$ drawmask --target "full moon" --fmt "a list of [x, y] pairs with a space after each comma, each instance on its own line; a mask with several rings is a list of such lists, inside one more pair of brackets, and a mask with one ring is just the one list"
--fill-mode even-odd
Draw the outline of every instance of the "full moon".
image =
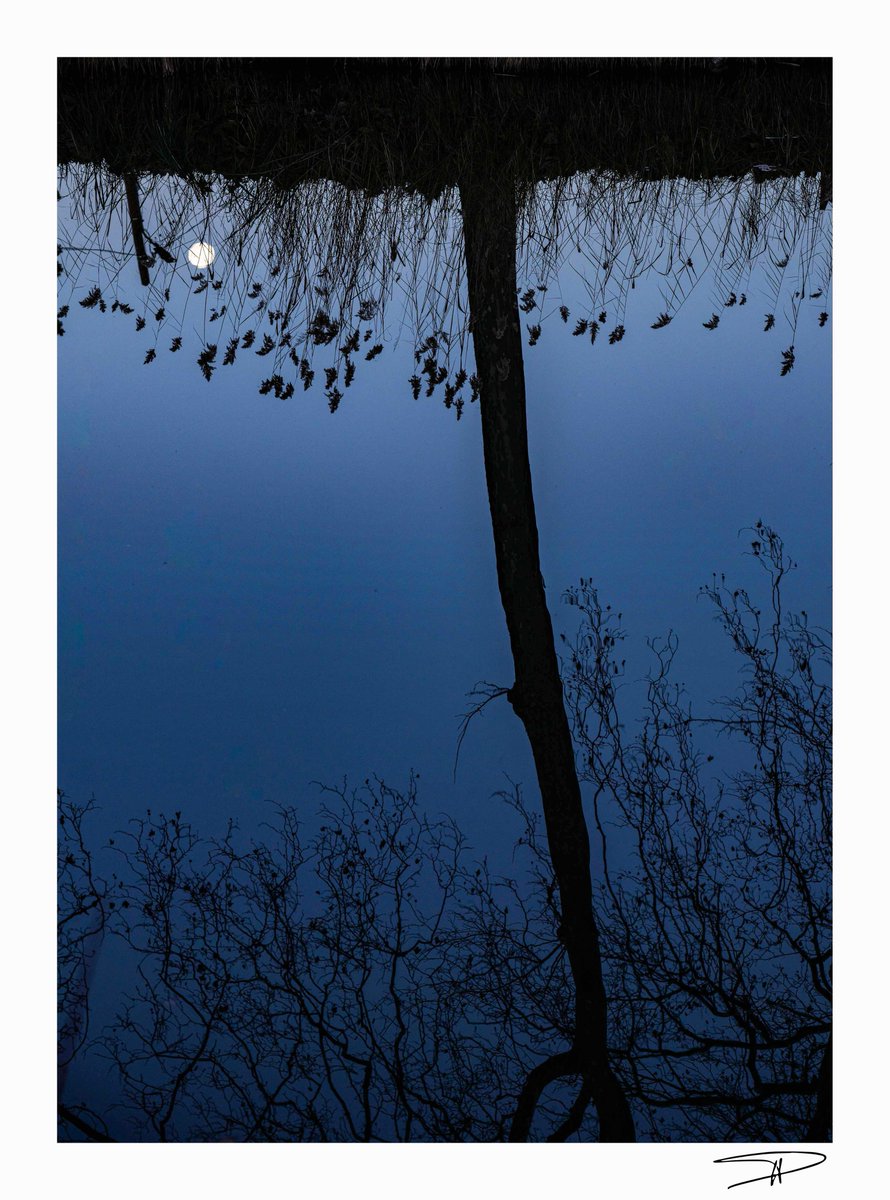
[[194, 267], [201, 269], [209, 267], [213, 262], [216, 256], [216, 252], [214, 248], [211, 244], [203, 242], [196, 242], [190, 248], [187, 255], [189, 263]]

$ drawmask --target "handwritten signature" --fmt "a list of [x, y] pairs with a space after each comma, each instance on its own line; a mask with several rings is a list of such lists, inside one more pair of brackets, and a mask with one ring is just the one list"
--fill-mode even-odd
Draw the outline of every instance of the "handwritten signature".
[[[728, 1185], [728, 1189], [763, 1180], [769, 1180], [771, 1186], [776, 1183], [781, 1183], [784, 1176], [817, 1166], [826, 1161], [827, 1156], [823, 1153], [811, 1151], [792, 1151], [784, 1150], [780, 1152], [759, 1151], [716, 1159], [714, 1163], [748, 1163], [765, 1164], [770, 1167], [769, 1172], [750, 1177]], [[786, 1164], [786, 1160], [795, 1161], [798, 1157], [812, 1160], [794, 1166]]]

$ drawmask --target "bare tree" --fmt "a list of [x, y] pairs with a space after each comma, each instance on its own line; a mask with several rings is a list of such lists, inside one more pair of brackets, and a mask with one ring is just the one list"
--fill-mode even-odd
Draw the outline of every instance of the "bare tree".
[[[656, 666], [648, 681], [648, 708], [634, 735], [628, 735], [621, 711], [620, 620], [587, 582], [568, 595], [583, 617], [567, 671], [567, 689], [584, 780], [591, 786], [602, 855], [602, 882], [598, 902], [613, 1012], [613, 1050], [630, 1093], [648, 1114], [650, 1135], [732, 1139], [827, 1139], [830, 1130], [831, 880], [831, 694], [827, 679], [830, 653], [825, 633], [810, 626], [806, 613], [785, 613], [782, 586], [792, 564], [775, 532], [760, 523], [751, 532], [750, 552], [766, 572], [770, 600], [762, 607], [746, 590], [727, 588], [723, 577], [702, 590], [744, 666], [740, 690], [720, 703], [717, 716], [697, 717], [671, 673], [678, 642], [673, 636], [652, 645]], [[729, 743], [722, 756], [736, 763], [720, 778], [697, 743], [707, 729]]]
[[[503, 796], [518, 822], [511, 868], [500, 872], [475, 859], [453, 820], [423, 816], [413, 775], [404, 791], [370, 779], [360, 790], [325, 789], [319, 826], [306, 836], [293, 809], [277, 809], [264, 837], [245, 843], [233, 825], [222, 839], [203, 841], [180, 815], [147, 814], [114, 840], [121, 863], [112, 888], [96, 878], [81, 826], [86, 813], [65, 802], [64, 836], [80, 848], [65, 873], [63, 931], [100, 908], [117, 947], [126, 947], [136, 964], [135, 986], [101, 1045], [119, 1071], [133, 1137], [161, 1140], [504, 1141], [522, 1124], [527, 1140], [600, 1139], [600, 1113], [583, 1063], [560, 1057], [576, 1035], [577, 999], [569, 931], [543, 822], [515, 786]], [[758, 525], [750, 551], [767, 572], [768, 606], [716, 579], [703, 591], [744, 667], [740, 688], [713, 715], [698, 717], [671, 676], [677, 640], [656, 643], [643, 718], [631, 734], [623, 722], [620, 620], [586, 581], [567, 595], [581, 619], [563, 671], [584, 789], [591, 791], [601, 867], [593, 893], [608, 1011], [608, 1056], [643, 1137], [676, 1140], [827, 1139], [830, 1135], [830, 701], [827, 638], [801, 613], [785, 613], [782, 584], [791, 565], [776, 534]], [[96, 1115], [68, 1109], [61, 1116], [86, 1136], [108, 1136]], [[733, 765], [719, 778], [699, 743], [716, 735]], [[71, 937], [63, 943], [63, 962], [84, 961]]]
[[[726, 839], [715, 836], [680, 704], [666, 683], [673, 648], [661, 649], [643, 740], [625, 740], [596, 638], [612, 649], [591, 588], [574, 596], [589, 625], [568, 680], [574, 743], [541, 572], [526, 425], [522, 319], [534, 347], [547, 320], [591, 345], [623, 341], [630, 293], [645, 276], [659, 277], [663, 298], [650, 330], [664, 331], [711, 273], [726, 310], [744, 307], [755, 266], [769, 281], [773, 310], [790, 289], [790, 324], [830, 286], [825, 210], [827, 103], [799, 103], [827, 96], [827, 63], [810, 72], [743, 68], [751, 87], [743, 118], [723, 103], [702, 63], [590, 90], [582, 74], [556, 88], [549, 77], [502, 83], [488, 68], [457, 74], [398, 69], [389, 82], [339, 67], [335, 84], [303, 91], [306, 70], [270, 95], [263, 70], [241, 63], [220, 93], [215, 69], [203, 79], [202, 102], [288, 115], [273, 139], [219, 138], [199, 151], [168, 123], [190, 85], [164, 61], [148, 66], [142, 96], [160, 138], [121, 137], [115, 104], [95, 105], [99, 77], [90, 61], [62, 68], [65, 232], [59, 238], [59, 334], [72, 306], [134, 324], [149, 368], [162, 350], [190, 359], [207, 381], [240, 358], [263, 359], [260, 395], [287, 400], [322, 376], [330, 412], [337, 411], [359, 368], [384, 352], [384, 314], [399, 291], [414, 339], [413, 397], [441, 389], [449, 410], [479, 400], [498, 581], [516, 674], [506, 694], [532, 746], [544, 817], [541, 834], [516, 793], [531, 884], [467, 864], [458, 830], [420, 816], [413, 780], [406, 794], [370, 782], [365, 793], [338, 792], [322, 832], [305, 843], [292, 810], [280, 810], [270, 843], [243, 848], [235, 832], [206, 844], [179, 815], [141, 819], [121, 846], [127, 900], [115, 904], [113, 930], [138, 956], [140, 981], [106, 1044], [142, 1125], [155, 1138], [454, 1140], [584, 1136], [633, 1141], [636, 1112], [675, 1107], [655, 1020], [676, 1021], [677, 979], [701, 977], [722, 979], [730, 1038], [747, 1037], [746, 1080], [759, 1096], [787, 1085], [773, 1076], [782, 1024], [761, 1014], [753, 951], [723, 979], [726, 929], [747, 906], [788, 910], [770, 947], [806, 958], [824, 987], [823, 918], [803, 902], [814, 873], [797, 821], [786, 817], [785, 732], [762, 720], [754, 766], [735, 780]], [[593, 784], [600, 834], [604, 803], [637, 835], [638, 867], [606, 855], [603, 887], [595, 894], [582, 785]], [[777, 110], [797, 115], [782, 166], [740, 175], [754, 128], [771, 141]], [[749, 865], [763, 855], [782, 875], [725, 897], [713, 892], [730, 841]], [[588, 265], [581, 312], [547, 304], [548, 285], [568, 251]], [[716, 1092], [677, 1091], [684, 1114], [725, 1106], [767, 1112], [722, 1078]], [[200, 347], [186, 349], [186, 305], [200, 311]], [[141, 280], [137, 296], [123, 292], [131, 241]], [[663, 766], [673, 728], [683, 787]], [[186, 259], [180, 251], [198, 236], [221, 252]], [[649, 933], [627, 910], [639, 898], [656, 921]], [[699, 122], [710, 110], [718, 133], [703, 150]], [[100, 82], [103, 96], [118, 93], [120, 63]], [[741, 716], [721, 729], [753, 742]], [[673, 810], [692, 846], [677, 851]], [[794, 368], [794, 343], [781, 353], [781, 375]], [[696, 1009], [690, 1036], [710, 1026]], [[333, 101], [319, 123], [318, 95]], [[721, 314], [701, 323], [712, 338]], [[633, 890], [652, 875], [651, 896]]]
[[128, 1101], [159, 1140], [501, 1140], [508, 1119], [515, 1067], [508, 1061], [500, 1068], [496, 1036], [478, 1035], [464, 993], [473, 971], [472, 932], [465, 908], [482, 889], [462, 858], [463, 839], [451, 820], [429, 822], [419, 814], [414, 779], [404, 793], [373, 780], [361, 792], [329, 791], [319, 832], [305, 845], [293, 810], [279, 810], [268, 843], [238, 850], [234, 829], [219, 842], [202, 843], [181, 818], [154, 815], [136, 823], [121, 849], [134, 880], [129, 893], [130, 915], [117, 917], [116, 930], [140, 956], [140, 986], [105, 1044], [120, 1069]]
[[102, 1121], [90, 1111], [67, 1106], [63, 1103], [68, 1070], [73, 1060], [82, 1052], [90, 1038], [90, 989], [105, 930], [108, 911], [115, 906], [116, 880], [109, 883], [96, 874], [93, 855], [85, 839], [85, 823], [96, 806], [92, 799], [85, 804], [78, 804], [58, 789], [57, 893], [57, 1087], [59, 1111], [66, 1125], [77, 1129], [92, 1140], [108, 1140]]

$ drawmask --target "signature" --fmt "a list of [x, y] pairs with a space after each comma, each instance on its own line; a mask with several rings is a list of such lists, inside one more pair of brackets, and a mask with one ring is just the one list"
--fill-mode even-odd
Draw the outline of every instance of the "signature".
[[[791, 1151], [785, 1150], [780, 1152], [758, 1151], [716, 1159], [714, 1163], [741, 1163], [764, 1164], [771, 1168], [768, 1172], [756, 1175], [729, 1185], [727, 1189], [763, 1180], [769, 1180], [771, 1186], [776, 1183], [781, 1183], [784, 1176], [817, 1166], [826, 1161], [826, 1154], [812, 1151]], [[798, 1158], [813, 1160], [803, 1162], [798, 1165], [786, 1165], [786, 1160], [794, 1161]]]

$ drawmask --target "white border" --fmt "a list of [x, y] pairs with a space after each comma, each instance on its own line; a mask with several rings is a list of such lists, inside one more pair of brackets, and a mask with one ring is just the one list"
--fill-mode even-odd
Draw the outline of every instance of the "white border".
[[145, 7], [82, 3], [65, 12], [21, 8], [7, 31], [3, 212], [7, 355], [2, 472], [4, 528], [4, 659], [8, 663], [3, 725], [8, 758], [3, 885], [6, 1064], [2, 1094], [6, 1172], [12, 1194], [74, 1197], [237, 1196], [274, 1190], [293, 1196], [451, 1197], [456, 1187], [472, 1196], [623, 1195], [719, 1196], [725, 1185], [712, 1146], [434, 1147], [57, 1146], [54, 1121], [53, 870], [55, 759], [55, 344], [52, 257], [56, 55], [270, 54], [291, 42], [294, 55], [548, 55], [833, 54], [835, 58], [836, 309], [835, 314], [835, 562], [838, 797], [836, 1135], [826, 1166], [785, 1180], [785, 1186], [812, 1197], [877, 1183], [884, 1130], [882, 1038], [886, 1003], [883, 817], [887, 806], [885, 586], [888, 444], [883, 288], [887, 141], [880, 126], [887, 72], [880, 47], [886, 44], [863, 4], [848, 4], [827, 19], [817, 4], [670, 4], [525, 6], [446, 2], [440, 7], [368, 2], [327, 7], [157, 4]]

